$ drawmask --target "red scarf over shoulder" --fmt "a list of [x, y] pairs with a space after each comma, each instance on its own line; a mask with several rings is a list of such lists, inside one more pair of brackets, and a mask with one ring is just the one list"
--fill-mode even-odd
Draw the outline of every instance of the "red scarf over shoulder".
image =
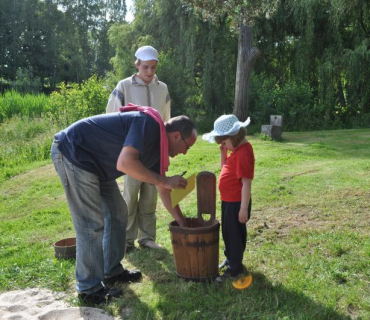
[[124, 112], [133, 111], [137, 111], [145, 113], [149, 115], [159, 124], [160, 128], [160, 171], [161, 175], [165, 175], [165, 172], [168, 171], [169, 164], [168, 145], [168, 141], [167, 137], [164, 123], [158, 111], [151, 107], [144, 106], [140, 106], [129, 103], [127, 106], [121, 106], [118, 111]]

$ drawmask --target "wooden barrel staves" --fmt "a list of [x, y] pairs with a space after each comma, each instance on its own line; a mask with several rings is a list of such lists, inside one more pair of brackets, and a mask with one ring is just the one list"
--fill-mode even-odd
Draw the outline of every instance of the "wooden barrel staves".
[[[197, 177], [197, 186], [198, 218], [186, 218], [187, 223], [187, 227], [180, 227], [176, 221], [171, 222], [169, 225], [177, 276], [186, 280], [199, 281], [211, 280], [218, 276], [219, 248], [219, 233], [220, 225], [219, 221], [215, 219], [216, 207], [216, 178], [214, 174], [210, 172], [200, 172]], [[204, 214], [209, 214], [211, 219], [207, 220], [202, 219]]]

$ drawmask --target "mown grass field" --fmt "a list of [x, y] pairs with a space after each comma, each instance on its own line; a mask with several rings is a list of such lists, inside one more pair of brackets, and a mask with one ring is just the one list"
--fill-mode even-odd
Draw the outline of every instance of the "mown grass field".
[[[253, 285], [245, 290], [235, 290], [230, 283], [222, 286], [211, 283], [186, 282], [176, 277], [168, 224], [173, 221], [162, 205], [158, 204], [157, 239], [165, 248], [159, 251], [140, 249], [126, 256], [123, 262], [126, 267], [141, 269], [144, 278], [140, 283], [124, 285], [124, 296], [103, 308], [115, 316], [127, 319], [370, 319], [370, 129], [349, 130], [284, 133], [282, 142], [265, 141], [256, 136], [248, 137], [254, 147], [256, 159], [256, 172], [253, 184], [253, 204], [252, 217], [248, 224], [248, 241], [243, 263], [253, 277]], [[55, 260], [52, 244], [57, 240], [75, 235], [62, 188], [50, 161], [37, 157], [33, 160], [0, 167], [0, 292], [29, 287], [44, 287], [66, 292], [71, 305], [79, 305], [74, 289], [74, 261]], [[199, 140], [186, 156], [180, 156], [172, 160], [169, 174], [178, 174], [185, 170], [190, 174], [205, 170], [220, 174], [218, 146]], [[51, 141], [53, 127], [43, 129], [41, 135], [30, 135], [24, 146], [30, 148], [37, 140], [47, 147]], [[184, 213], [188, 217], [196, 216], [196, 192], [192, 193], [180, 203]], [[11, 158], [9, 148], [17, 143], [19, 133], [6, 142], [4, 137], [10, 137], [10, 132], [0, 137], [2, 152], [5, 145]], [[220, 243], [220, 261], [224, 259], [222, 237]], [[45, 134], [50, 134], [50, 141], [43, 143]], [[3, 124], [0, 134], [7, 131]], [[218, 203], [217, 217], [221, 217]]]

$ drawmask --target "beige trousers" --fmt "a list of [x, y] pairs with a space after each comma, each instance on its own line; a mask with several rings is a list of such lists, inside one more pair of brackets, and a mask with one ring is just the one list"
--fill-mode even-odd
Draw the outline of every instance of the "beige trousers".
[[155, 186], [135, 179], [126, 175], [124, 178], [124, 183], [123, 196], [127, 204], [128, 210], [128, 220], [126, 232], [126, 247], [134, 246], [135, 239], [138, 239], [139, 244], [143, 245], [149, 240], [155, 241], [156, 235], [156, 213], [155, 215], [157, 200], [157, 190]]

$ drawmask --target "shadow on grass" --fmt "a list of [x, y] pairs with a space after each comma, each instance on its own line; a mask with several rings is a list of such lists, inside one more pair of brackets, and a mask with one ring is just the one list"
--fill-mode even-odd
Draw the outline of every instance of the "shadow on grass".
[[160, 281], [168, 282], [173, 280], [177, 278], [175, 272], [175, 267], [173, 259], [173, 255], [166, 249], [164, 248], [159, 250], [145, 249], [139, 249], [133, 252], [126, 255], [125, 258], [136, 267], [143, 272], [144, 278], [147, 277], [154, 282], [162, 282]]
[[182, 319], [292, 319], [350, 319], [350, 317], [339, 313], [334, 309], [313, 300], [301, 292], [289, 289], [280, 284], [274, 284], [260, 272], [252, 272], [253, 280], [252, 286], [244, 290], [236, 290], [230, 282], [220, 285], [213, 282], [200, 283], [200, 282], [185, 281], [176, 276], [173, 256], [166, 249], [156, 251], [150, 250], [139, 250], [133, 254], [129, 254], [127, 258], [132, 264], [141, 269], [144, 275], [143, 281], [152, 281], [154, 293], [159, 295], [158, 301], [154, 307], [139, 310], [141, 305], [135, 305], [135, 317], [145, 316], [151, 318]]
[[[133, 319], [132, 314], [134, 310], [133, 306], [140, 309], [143, 314], [150, 314], [150, 309], [148, 305], [144, 302], [142, 302], [135, 292], [130, 287], [132, 283], [128, 283], [122, 284], [116, 283], [108, 287], [121, 288], [124, 294], [120, 297], [114, 298], [110, 301], [106, 303], [96, 304], [88, 302], [82, 301], [75, 293], [74, 297], [69, 299], [68, 302], [73, 306], [78, 308], [79, 315], [79, 319], [84, 319], [88, 320], [95, 319], [100, 319], [100, 315], [94, 311], [96, 313], [91, 314], [92, 311], [87, 310], [84, 308], [96, 308], [100, 309], [109, 314], [114, 315], [118, 313], [122, 315], [123, 319]], [[67, 260], [75, 265], [75, 258]], [[58, 319], [64, 319], [62, 313]], [[72, 319], [71, 315], [68, 316]], [[105, 320], [105, 314], [104, 317]]]

